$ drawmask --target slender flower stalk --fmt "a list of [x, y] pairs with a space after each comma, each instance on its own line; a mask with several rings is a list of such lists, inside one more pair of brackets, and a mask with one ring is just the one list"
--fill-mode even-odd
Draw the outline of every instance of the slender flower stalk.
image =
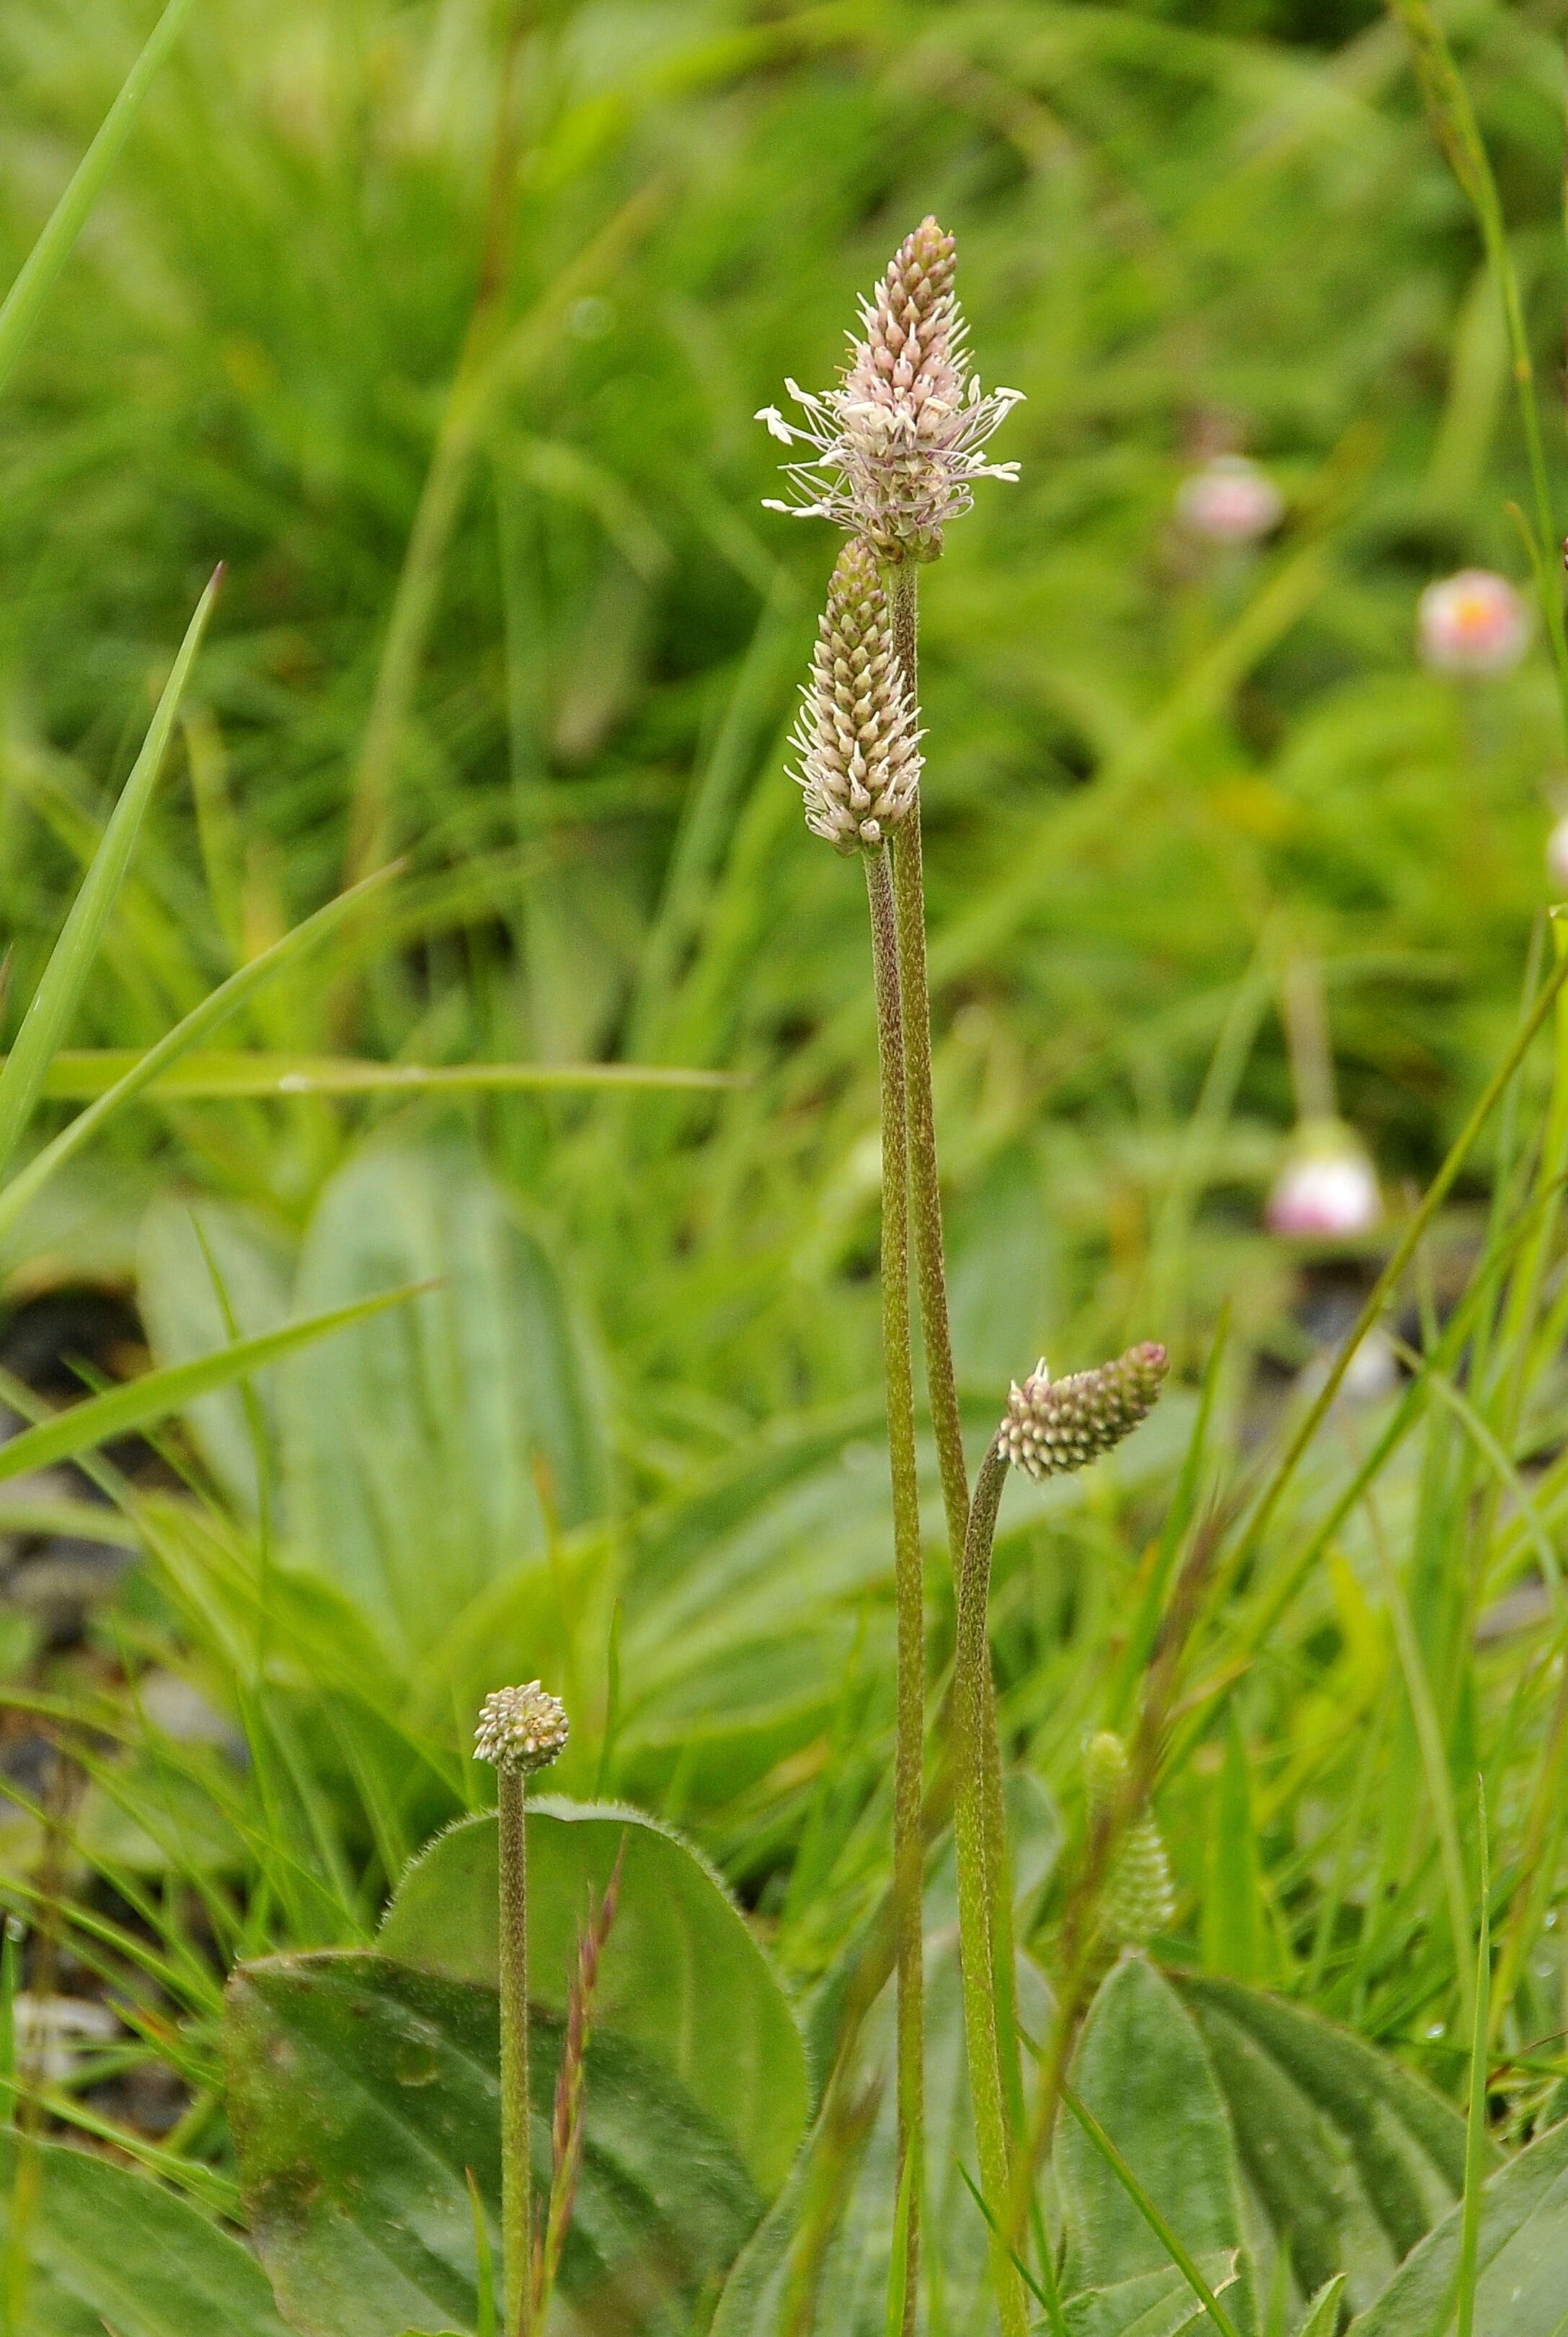
[[[981, 1466], [971, 1507], [959, 1584], [954, 1682], [954, 1716], [957, 1768], [955, 1823], [962, 1983], [967, 2054], [982, 2187], [1000, 2218], [1015, 2188], [996, 1992], [986, 1834], [987, 1767], [985, 1715], [991, 1677], [987, 1616], [995, 1532], [1008, 1468], [1015, 1465], [1037, 1479], [1085, 1466], [1132, 1432], [1155, 1403], [1168, 1366], [1164, 1348], [1147, 1343], [1097, 1368], [1053, 1383], [1043, 1361], [1023, 1384], [1011, 1387], [1007, 1411]], [[1021, 2337], [1027, 2327], [1025, 2299], [1017, 2271], [999, 2233], [993, 2240], [993, 2273], [1004, 2337]]]
[[894, 1886], [897, 1988], [897, 2080], [899, 2195], [909, 2169], [903, 2326], [911, 2332], [916, 2323], [924, 2124], [923, 1927], [924, 1839], [922, 1823], [925, 1677], [924, 1594], [916, 1442], [909, 1284], [906, 1102], [895, 904], [886, 852], [866, 856], [878, 1025], [882, 1137], [882, 1317], [893, 1503], [897, 1657], [894, 1806]]
[[481, 1710], [475, 1747], [475, 1757], [495, 1765], [498, 1774], [499, 1879], [500, 2069], [502, 2145], [502, 2234], [505, 2337], [532, 2337], [533, 2209], [530, 2136], [525, 1793], [527, 1777], [556, 1760], [567, 1739], [568, 1725], [564, 1706], [535, 1680], [523, 1687], [499, 1689], [487, 1697]]

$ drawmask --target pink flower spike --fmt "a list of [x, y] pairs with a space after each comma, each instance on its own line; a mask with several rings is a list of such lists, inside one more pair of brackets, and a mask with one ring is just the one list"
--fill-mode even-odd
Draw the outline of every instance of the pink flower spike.
[[1520, 593], [1508, 580], [1494, 572], [1468, 568], [1426, 588], [1419, 601], [1417, 629], [1420, 654], [1432, 670], [1465, 676], [1494, 676], [1512, 670], [1524, 657], [1531, 638], [1531, 615]]
[[1355, 1132], [1337, 1120], [1308, 1123], [1298, 1131], [1268, 1198], [1265, 1215], [1269, 1230], [1289, 1238], [1353, 1240], [1374, 1231], [1382, 1219], [1382, 1202], [1374, 1165]]
[[1177, 496], [1178, 516], [1192, 533], [1217, 543], [1246, 543], [1270, 533], [1283, 516], [1283, 499], [1272, 480], [1257, 464], [1239, 455], [1218, 455], [1183, 481]]

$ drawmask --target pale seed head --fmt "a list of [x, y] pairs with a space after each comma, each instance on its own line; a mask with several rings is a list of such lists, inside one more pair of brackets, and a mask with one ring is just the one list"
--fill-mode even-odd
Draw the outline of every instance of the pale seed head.
[[915, 801], [921, 768], [916, 718], [894, 645], [890, 612], [872, 548], [862, 539], [853, 539], [842, 548], [833, 572], [812, 664], [792, 742], [799, 761], [792, 774], [803, 791], [807, 826], [843, 852], [878, 849]]
[[527, 1775], [552, 1765], [564, 1748], [570, 1732], [564, 1705], [535, 1680], [521, 1687], [502, 1687], [486, 1697], [481, 1708], [475, 1745], [475, 1757], [511, 1775]]
[[1147, 1341], [1128, 1349], [1119, 1359], [1054, 1382], [1042, 1361], [1023, 1384], [1011, 1386], [1006, 1414], [997, 1433], [996, 1449], [1003, 1456], [1037, 1480], [1083, 1468], [1120, 1442], [1144, 1418], [1156, 1402], [1169, 1368], [1166, 1349]]

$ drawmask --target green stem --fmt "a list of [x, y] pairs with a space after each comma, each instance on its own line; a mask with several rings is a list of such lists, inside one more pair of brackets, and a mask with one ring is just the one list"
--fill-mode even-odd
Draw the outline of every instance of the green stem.
[[[956, 1579], [962, 1563], [969, 1521], [969, 1491], [947, 1308], [941, 1197], [936, 1138], [920, 807], [917, 798], [894, 833], [891, 849], [907, 1096], [909, 1178], [922, 1338], [931, 1420], [937, 1452], [950, 1554]], [[989, 1665], [985, 1666], [980, 1726], [985, 1764], [985, 1819], [990, 1955], [1012, 2110], [1021, 2129], [1023, 2112], [1013, 1991], [1012, 1893], [995, 1689]], [[918, 706], [918, 563], [906, 559], [887, 571], [895, 648], [910, 705]]]
[[893, 1502], [897, 1659], [894, 1853], [897, 1992], [897, 2080], [899, 2190], [912, 2164], [909, 2185], [904, 2328], [916, 2328], [923, 2167], [923, 1749], [925, 1710], [924, 1596], [914, 1411], [913, 1363], [909, 1296], [907, 1113], [896, 912], [887, 853], [880, 850], [866, 857], [879, 1040], [882, 1175], [881, 1278], [884, 1351]]
[[[957, 1765], [955, 1822], [961, 1971], [967, 2062], [983, 2194], [1001, 2215], [1012, 2194], [1012, 2177], [994, 1960], [986, 1820], [987, 1775], [985, 1717], [991, 1660], [986, 1620], [993, 1540], [1008, 1463], [993, 1445], [982, 1464], [969, 1516], [959, 1582], [954, 1680], [954, 1716]], [[1027, 2326], [1026, 2299], [1000, 2225], [992, 2235], [992, 2273], [1004, 2337], [1023, 2337]]]
[[532, 2234], [526, 1910], [525, 1777], [504, 1766], [499, 1770], [499, 1936], [502, 2164], [502, 2229], [505, 2337], [530, 2337]]

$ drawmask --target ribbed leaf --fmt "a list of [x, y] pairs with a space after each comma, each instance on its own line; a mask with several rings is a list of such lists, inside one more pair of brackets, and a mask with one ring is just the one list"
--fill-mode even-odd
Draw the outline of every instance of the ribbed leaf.
[[288, 2337], [263, 2274], [250, 2253], [194, 2207], [147, 2178], [80, 2149], [37, 2143], [26, 2152], [19, 2183], [16, 2137], [0, 2133], [0, 2238], [9, 2264], [15, 2218], [19, 2216], [25, 2283], [24, 2308], [16, 2326], [31, 2337]]
[[1183, 1973], [1174, 1983], [1198, 2024], [1233, 2123], [1243, 2174], [1260, 2225], [1288, 2254], [1298, 2310], [1338, 2271], [1345, 2272], [1352, 2310], [1371, 2303], [1404, 2257], [1459, 2195], [1463, 2184], [1465, 2121], [1452, 2106], [1359, 2038], [1300, 2005], [1216, 1976]]
[[[1474, 2337], [1561, 2337], [1568, 2320], [1568, 2121], [1553, 2127], [1491, 2177], [1482, 2194]], [[1460, 2252], [1462, 2209], [1456, 2205], [1417, 2247], [1377, 2302], [1352, 2322], [1348, 2337], [1443, 2337], [1454, 2326], [1455, 2288]]]
[[[306, 2337], [397, 2337], [407, 2329], [474, 2331], [477, 2316], [477, 2278], [470, 2169], [498, 2251], [499, 2198], [498, 2000], [494, 1990], [421, 1972], [364, 1951], [324, 1951], [241, 1966], [228, 1994], [230, 2102], [249, 2224], [289, 2322]], [[611, 2031], [596, 2029], [585, 2060], [584, 2161], [561, 2275], [561, 2291], [587, 2325], [650, 2332], [731, 2261], [761, 2214], [763, 2202], [730, 2142], [649, 2053]], [[537, 2183], [548, 2184], [550, 2118], [561, 2024], [542, 2013], [532, 2023], [532, 2146]]]
[[[804, 2049], [786, 1998], [744, 1921], [717, 1878], [687, 1845], [642, 1814], [542, 1797], [530, 1803], [528, 1818], [530, 1991], [537, 2006], [563, 2011], [577, 1925], [592, 1892], [602, 1897], [620, 1853], [622, 1878], [616, 1918], [603, 1956], [595, 2008], [596, 2027], [625, 2037], [679, 2080], [713, 2125], [726, 2135], [765, 2199], [783, 2183], [804, 2130], [809, 2093]], [[410, 1868], [387, 1912], [377, 1944], [388, 1957], [448, 1977], [495, 1985], [497, 1974], [497, 1833], [493, 1817], [466, 1821], [436, 1841]]]

